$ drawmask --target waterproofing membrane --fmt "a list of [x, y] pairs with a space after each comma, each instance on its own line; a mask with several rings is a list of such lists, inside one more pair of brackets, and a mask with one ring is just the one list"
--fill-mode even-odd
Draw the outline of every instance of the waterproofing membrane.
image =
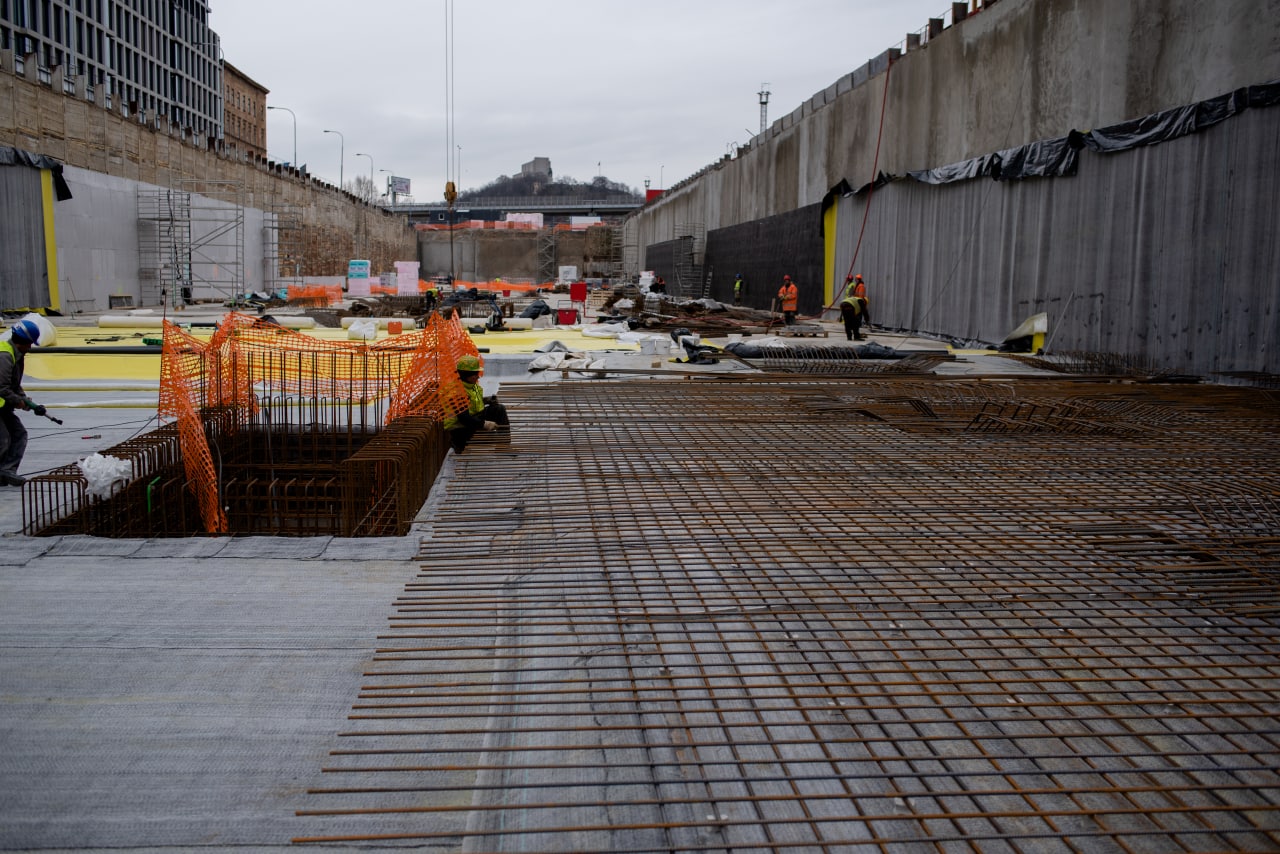
[[943, 184], [989, 176], [995, 180], [1020, 180], [1025, 178], [1070, 176], [1076, 174], [1079, 149], [1084, 148], [1101, 153], [1116, 152], [1164, 142], [1209, 128], [1251, 107], [1273, 106], [1280, 102], [1280, 80], [1243, 88], [1209, 99], [1087, 132], [1073, 130], [1063, 137], [1038, 141], [927, 170], [909, 171], [907, 176], [926, 184]]
[[823, 308], [824, 260], [822, 242], [816, 238], [821, 229], [822, 204], [814, 204], [762, 219], [710, 231], [707, 235], [706, 264], [714, 272], [710, 297], [725, 302], [733, 301], [732, 285], [735, 272], [743, 273], [746, 285], [742, 300], [744, 306], [769, 310], [785, 275], [789, 275], [799, 288], [798, 310], [801, 315], [815, 314]]
[[0, 146], [0, 166], [27, 166], [38, 169], [49, 169], [52, 173], [55, 196], [58, 201], [64, 201], [72, 198], [72, 193], [63, 176], [63, 165], [52, 158], [12, 147]]

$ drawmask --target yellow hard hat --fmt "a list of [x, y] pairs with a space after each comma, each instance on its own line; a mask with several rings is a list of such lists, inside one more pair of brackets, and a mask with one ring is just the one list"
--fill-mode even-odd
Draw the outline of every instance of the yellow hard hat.
[[456, 368], [459, 373], [479, 372], [482, 368], [479, 360], [476, 356], [468, 355], [460, 358], [456, 364]]

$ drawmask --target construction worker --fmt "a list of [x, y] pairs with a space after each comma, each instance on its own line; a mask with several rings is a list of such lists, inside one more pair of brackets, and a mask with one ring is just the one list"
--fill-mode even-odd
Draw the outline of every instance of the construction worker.
[[16, 413], [20, 410], [29, 410], [40, 416], [46, 415], [46, 408], [28, 399], [22, 387], [25, 355], [40, 339], [40, 329], [35, 321], [27, 319], [12, 325], [9, 341], [0, 341], [0, 484], [21, 487], [26, 480], [16, 472], [24, 456], [28, 440], [27, 431]]
[[857, 274], [854, 278], [852, 291], [853, 295], [861, 300], [861, 314], [863, 324], [869, 329], [871, 325], [869, 311], [869, 303], [865, 284], [861, 274]]
[[734, 305], [741, 305], [744, 288], [743, 274], [737, 272], [733, 286], [733, 299]]
[[498, 402], [496, 396], [484, 397], [482, 388], [478, 383], [482, 367], [478, 357], [469, 355], [458, 358], [455, 367], [468, 398], [467, 410], [445, 419], [443, 426], [456, 453], [461, 453], [476, 432], [509, 431], [509, 420], [504, 406]]
[[798, 304], [798, 288], [788, 275], [784, 275], [783, 285], [778, 292], [777, 298], [784, 316], [784, 325], [794, 325]]
[[490, 314], [485, 323], [485, 329], [492, 331], [500, 331], [505, 329], [505, 318], [503, 310], [498, 303], [496, 297], [491, 294], [487, 297], [490, 310]]
[[[865, 340], [866, 336], [862, 334], [861, 329], [863, 321], [864, 301], [846, 287], [846, 293], [840, 304], [840, 311], [847, 340]], [[846, 284], [851, 283], [847, 279]]]

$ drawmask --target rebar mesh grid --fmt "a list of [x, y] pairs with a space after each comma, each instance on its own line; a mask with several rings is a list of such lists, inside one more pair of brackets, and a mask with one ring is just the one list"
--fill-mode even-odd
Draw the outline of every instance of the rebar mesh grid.
[[743, 360], [754, 366], [772, 372], [827, 375], [907, 374], [929, 374], [939, 364], [956, 360], [954, 356], [946, 352], [913, 353], [901, 357], [880, 346], [876, 354], [864, 355], [865, 348], [835, 345], [793, 345], [783, 347], [762, 347], [758, 356]]
[[1004, 357], [1041, 369], [1055, 371], [1066, 374], [1085, 374], [1097, 376], [1150, 377], [1168, 377], [1171, 372], [1158, 366], [1148, 357], [1136, 354], [1083, 351], [1059, 351], [1051, 354], [1033, 355], [1010, 353], [999, 353]]
[[[463, 454], [422, 552], [423, 568], [399, 600], [349, 722], [303, 812], [315, 830], [296, 843], [376, 842], [470, 851], [1236, 851], [1280, 848], [1280, 628], [1265, 604], [1275, 603], [1280, 424], [1273, 401], [1252, 389], [1057, 382], [760, 380], [564, 384], [503, 390], [515, 424], [510, 448], [481, 440]], [[1078, 431], [1050, 416], [1041, 429], [1008, 432], [915, 430], [922, 412], [976, 411], [988, 401], [1037, 401], [1048, 414], [1087, 404], [1092, 418], [1134, 429]]]

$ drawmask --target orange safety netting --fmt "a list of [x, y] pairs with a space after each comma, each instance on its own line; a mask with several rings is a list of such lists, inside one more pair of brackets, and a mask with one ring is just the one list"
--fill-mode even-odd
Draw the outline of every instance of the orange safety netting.
[[176, 419], [188, 485], [196, 495], [206, 532], [226, 533], [227, 517], [219, 499], [219, 465], [215, 465], [216, 448], [210, 449], [208, 418], [217, 422], [213, 429], [234, 433], [255, 424], [260, 400], [284, 397], [323, 412], [344, 414], [349, 419], [361, 417], [370, 404], [377, 413], [385, 408], [384, 425], [407, 416], [425, 416], [441, 421], [466, 409], [469, 400], [454, 368], [459, 357], [480, 354], [458, 317], [447, 321], [435, 313], [424, 329], [373, 342], [335, 342], [312, 337], [245, 314], [230, 313], [207, 341], [194, 337], [170, 321], [164, 323], [158, 414]]
[[554, 282], [535, 283], [514, 281], [478, 281], [454, 280], [455, 290], [467, 290], [474, 287], [479, 290], [494, 292], [509, 291], [513, 293], [531, 293], [541, 290], [552, 290], [555, 286]]
[[286, 295], [287, 301], [296, 304], [305, 304], [311, 307], [324, 307], [343, 300], [342, 285], [288, 285]]

